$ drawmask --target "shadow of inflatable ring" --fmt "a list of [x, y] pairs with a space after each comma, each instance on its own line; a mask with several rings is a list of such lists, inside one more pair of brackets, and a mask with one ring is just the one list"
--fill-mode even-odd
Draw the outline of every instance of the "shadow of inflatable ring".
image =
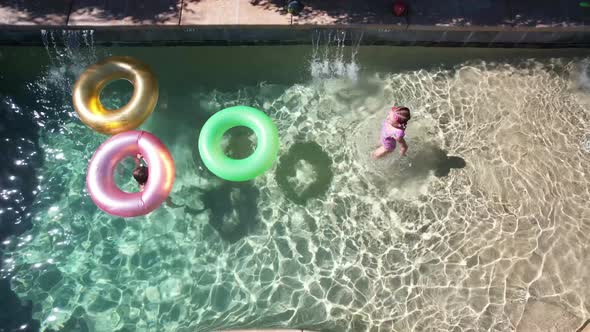
[[[333, 179], [332, 165], [332, 161], [328, 154], [316, 142], [301, 142], [293, 145], [286, 154], [280, 158], [275, 175], [276, 180], [279, 186], [287, 198], [298, 204], [304, 204], [310, 199], [316, 198], [326, 193]], [[303, 188], [297, 188], [298, 172], [301, 173], [300, 166], [303, 165], [311, 168], [314, 179], [311, 183], [303, 185]]]

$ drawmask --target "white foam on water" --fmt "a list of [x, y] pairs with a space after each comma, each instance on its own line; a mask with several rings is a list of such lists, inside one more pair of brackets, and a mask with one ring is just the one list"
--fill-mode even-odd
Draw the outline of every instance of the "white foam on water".
[[296, 193], [300, 194], [310, 187], [309, 186], [318, 180], [318, 175], [311, 164], [307, 161], [301, 160], [296, 163], [295, 168], [295, 176], [288, 178], [288, 182], [294, 187]]

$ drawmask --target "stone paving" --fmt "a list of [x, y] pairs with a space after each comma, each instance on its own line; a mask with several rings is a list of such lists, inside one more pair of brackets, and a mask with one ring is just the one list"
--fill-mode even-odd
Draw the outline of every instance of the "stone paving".
[[5, 26], [26, 25], [51, 26], [100, 26], [219, 25], [359, 25], [369, 24], [380, 25], [450, 26], [459, 28], [490, 27], [584, 27], [590, 24], [590, 8], [582, 8], [579, 0], [405, 0], [411, 10], [408, 18], [397, 18], [392, 15], [392, 0], [304, 0], [306, 7], [299, 17], [291, 17], [285, 9], [288, 0], [80, 0], [0, 0], [0, 24]]

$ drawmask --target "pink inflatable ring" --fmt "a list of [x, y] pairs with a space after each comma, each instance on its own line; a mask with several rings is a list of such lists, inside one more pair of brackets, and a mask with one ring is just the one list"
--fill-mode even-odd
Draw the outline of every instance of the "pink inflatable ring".
[[[144, 131], [128, 131], [113, 136], [104, 142], [95, 152], [89, 164], [86, 181], [89, 194], [94, 203], [102, 210], [112, 215], [124, 217], [131, 217], [144, 215], [158, 208], [166, 199], [170, 193], [174, 182], [175, 172], [173, 158], [164, 144], [156, 136]], [[149, 175], [143, 191], [131, 193], [125, 192], [118, 188], [114, 179], [114, 172], [117, 164], [127, 157], [134, 157], [137, 153], [141, 154], [148, 165]]]

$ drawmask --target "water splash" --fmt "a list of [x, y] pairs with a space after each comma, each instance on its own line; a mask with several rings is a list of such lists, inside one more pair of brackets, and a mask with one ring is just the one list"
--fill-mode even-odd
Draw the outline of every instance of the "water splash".
[[73, 61], [77, 60], [90, 59], [96, 58], [94, 43], [94, 30], [49, 30], [43, 29], [40, 31], [43, 44], [48, 54], [53, 60], [57, 60], [65, 56], [69, 56], [69, 59]]
[[354, 81], [358, 79], [359, 66], [356, 61], [356, 57], [362, 37], [362, 33], [355, 41], [352, 36], [348, 36], [354, 45], [352, 48], [347, 46], [348, 41], [346, 31], [316, 31], [312, 39], [313, 50], [310, 62], [310, 71], [313, 79], [339, 78], [347, 78]]
[[53, 81], [64, 89], [73, 85], [75, 78], [89, 65], [97, 61], [97, 57], [94, 45], [94, 30], [45, 30], [44, 28], [41, 32], [42, 41], [51, 63], [49, 77]]

